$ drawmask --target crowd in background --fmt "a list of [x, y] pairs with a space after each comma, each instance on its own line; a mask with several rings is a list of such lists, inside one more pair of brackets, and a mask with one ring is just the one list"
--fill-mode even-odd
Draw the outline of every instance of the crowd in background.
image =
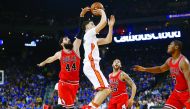
[[4, 70], [5, 74], [4, 78], [5, 78], [4, 84], [2, 85], [0, 85], [0, 108], [3, 109], [42, 109], [43, 95], [44, 97], [46, 85], [48, 81], [47, 80], [42, 74], [36, 71], [34, 67], [30, 66], [28, 66], [26, 62], [25, 66], [21, 61], [16, 61], [15, 57], [11, 57], [8, 61], [3, 64], [6, 64], [6, 68]]
[[[57, 98], [58, 98], [57, 94], [48, 98], [44, 97], [47, 88], [50, 82], [56, 83], [58, 80], [58, 76], [54, 74], [57, 72], [54, 67], [60, 67], [58, 66], [52, 65], [53, 67], [47, 66], [43, 68], [38, 68], [34, 65], [30, 65], [30, 62], [27, 62], [28, 58], [22, 58], [21, 56], [19, 62], [16, 57], [10, 57], [9, 61], [6, 63], [5, 72], [5, 83], [0, 86], [0, 108], [3, 109], [11, 108], [26, 109], [42, 109], [43, 104], [47, 104], [56, 105], [57, 103]], [[159, 47], [155, 47], [151, 46], [147, 47], [140, 48], [136, 47], [127, 49], [126, 54], [119, 54], [114, 50], [110, 50], [106, 51], [107, 53], [111, 52], [115, 57], [110, 56], [105, 53], [106, 56], [102, 55], [101, 67], [103, 72], [106, 77], [112, 72], [112, 63], [113, 59], [119, 57], [122, 63], [122, 68], [133, 80], [137, 86], [137, 93], [135, 97], [135, 101], [132, 109], [148, 109], [152, 106], [162, 106], [165, 102], [171, 92], [173, 88], [172, 80], [169, 76], [169, 71], [165, 74], [161, 74], [155, 75], [148, 73], [133, 72], [131, 69], [132, 66], [137, 64], [145, 66], [151, 66], [160, 65], [164, 62], [167, 57], [167, 55], [158, 56], [157, 54], [161, 51], [161, 54], [166, 54], [164, 50]], [[76, 102], [76, 106], [79, 107], [90, 102], [94, 96], [94, 91], [92, 85], [81, 71], [80, 80], [80, 87], [77, 94]], [[101, 109], [106, 108], [109, 100], [109, 96], [101, 106]], [[131, 92], [129, 86], [128, 90], [129, 96]], [[125, 49], [121, 49], [121, 52], [125, 51]]]

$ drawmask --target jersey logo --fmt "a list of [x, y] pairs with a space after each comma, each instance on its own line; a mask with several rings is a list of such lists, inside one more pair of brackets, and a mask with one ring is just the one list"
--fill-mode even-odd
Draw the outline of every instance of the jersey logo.
[[170, 68], [170, 71], [172, 75], [179, 75], [180, 70], [177, 68]]
[[63, 57], [63, 63], [74, 62], [78, 61], [77, 60], [77, 57], [75, 56], [65, 56], [67, 57]]
[[110, 79], [109, 83], [110, 81], [110, 87], [113, 93], [114, 92], [118, 91], [118, 80], [116, 79]]

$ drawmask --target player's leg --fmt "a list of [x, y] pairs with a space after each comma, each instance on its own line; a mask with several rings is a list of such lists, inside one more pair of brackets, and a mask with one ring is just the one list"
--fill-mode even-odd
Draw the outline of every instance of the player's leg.
[[165, 104], [163, 109], [183, 109], [184, 106], [183, 105], [179, 100], [179, 98], [178, 93], [174, 90], [169, 97]]
[[108, 85], [109, 85], [105, 77], [100, 69], [99, 63], [95, 63], [94, 68], [93, 68], [92, 64], [91, 67], [92, 67], [95, 74], [98, 80], [98, 84], [97, 84], [94, 86], [97, 91], [98, 89], [98, 91], [95, 96], [91, 103], [93, 104], [93, 103], [97, 105], [95, 106], [98, 106], [102, 104], [102, 103], [107, 97], [111, 92], [111, 90]]
[[165, 106], [164, 105], [163, 109], [177, 109], [177, 108]]
[[125, 102], [121, 103], [117, 103], [117, 105], [115, 109], [127, 109], [127, 106]]
[[[74, 104], [74, 103], [76, 99], [77, 93], [79, 86], [80, 85], [70, 85], [70, 94], [72, 99], [69, 101], [68, 102], [69, 106], [71, 104]], [[73, 105], [73, 106], [74, 106], [75, 105]]]
[[52, 107], [54, 108], [52, 109], [65, 109], [67, 108], [60, 106], [62, 105], [56, 105]]
[[68, 92], [64, 94], [66, 95], [64, 96], [67, 96], [66, 105], [65, 104], [66, 109], [74, 109], [74, 103], [76, 99], [77, 92], [79, 87], [79, 85], [74, 85], [68, 84], [68, 89], [64, 89]]
[[96, 90], [98, 90], [98, 91], [95, 96], [91, 103], [89, 105], [93, 107], [97, 107], [100, 106], [105, 99], [110, 93], [111, 91], [108, 87], [108, 83], [106, 79], [100, 70], [99, 67], [95, 67], [99, 65], [98, 64], [94, 65], [96, 64], [90, 63], [85, 63], [83, 69], [84, 73], [91, 82]]
[[79, 88], [79, 84], [77, 85], [72, 85], [72, 90], [71, 88], [72, 92], [72, 97], [75, 102], [77, 94]]
[[116, 101], [117, 99], [116, 103], [117, 101], [117, 108], [115, 109], [127, 109], [127, 104], [128, 106], [127, 102], [128, 104], [127, 100], [128, 102], [128, 96], [129, 95], [125, 94], [123, 95], [122, 95], [118, 97], [117, 97]]
[[178, 91], [178, 96], [181, 98], [179, 100], [181, 101], [186, 108], [186, 109], [190, 109], [190, 103], [188, 102], [187, 102], [189, 98], [189, 94], [188, 89], [187, 91], [179, 92]]
[[59, 99], [58, 100], [58, 104], [62, 105], [62, 107], [66, 107], [65, 106], [64, 93], [63, 82], [60, 82], [59, 80], [58, 87], [58, 95]]
[[107, 88], [103, 88], [99, 89], [99, 90], [96, 94], [94, 98], [89, 105], [93, 107], [97, 107], [95, 108], [99, 107], [109, 94], [110, 94], [111, 90]]
[[117, 105], [113, 103], [114, 99], [110, 99], [108, 106], [108, 109], [116, 109], [117, 107]]
[[74, 109], [74, 101], [72, 97], [72, 90], [70, 86], [71, 85], [64, 82], [59, 82], [58, 87], [58, 95], [59, 95], [62, 107], [65, 107], [67, 109], [72, 109], [73, 108]]
[[66, 109], [66, 108], [62, 106], [62, 103], [60, 97], [58, 97], [58, 106], [57, 104], [54, 108], [53, 106], [53, 109]]
[[185, 102], [185, 105], [186, 109], [190, 109], [190, 102]]
[[62, 104], [61, 101], [60, 97], [58, 97], [58, 105], [61, 105]]

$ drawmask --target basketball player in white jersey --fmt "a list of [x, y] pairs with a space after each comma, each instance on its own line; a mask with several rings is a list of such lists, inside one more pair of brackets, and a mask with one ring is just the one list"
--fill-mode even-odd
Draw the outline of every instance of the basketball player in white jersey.
[[106, 37], [107, 38], [97, 38], [96, 35], [97, 34], [106, 26], [107, 22], [107, 18], [105, 13], [104, 10], [100, 9], [98, 9], [93, 12], [101, 15], [101, 19], [98, 25], [94, 25], [93, 21], [84, 21], [82, 26], [84, 31], [85, 31], [84, 40], [84, 44], [83, 42], [85, 52], [85, 56], [83, 61], [84, 65], [83, 69], [84, 73], [94, 86], [94, 89], [98, 91], [95, 96], [93, 100], [91, 101], [89, 105], [85, 106], [83, 106], [83, 109], [91, 109], [98, 108], [109, 94], [110, 94], [111, 90], [108, 87], [108, 83], [106, 79], [100, 69], [99, 62], [101, 58], [100, 58], [99, 54], [99, 50], [98, 45], [103, 45], [108, 44], [112, 42], [112, 36], [113, 28], [115, 21], [115, 17], [112, 15], [111, 14], [110, 21], [108, 21], [109, 29], [109, 31]]

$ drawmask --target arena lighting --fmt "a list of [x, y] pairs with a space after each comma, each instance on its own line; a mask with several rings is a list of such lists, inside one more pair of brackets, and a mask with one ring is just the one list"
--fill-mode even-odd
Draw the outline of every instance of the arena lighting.
[[116, 43], [129, 42], [139, 41], [152, 40], [164, 39], [177, 38], [181, 37], [181, 32], [179, 31], [173, 31], [169, 32], [164, 32], [154, 33], [140, 34], [132, 35], [130, 34], [127, 36], [114, 37], [114, 40]]
[[4, 83], [4, 70], [0, 70], [0, 85], [3, 85]]
[[177, 18], [181, 18], [190, 17], [190, 13], [186, 13], [184, 14], [177, 14], [171, 15], [167, 15], [167, 19]]
[[24, 45], [28, 47], [36, 47], [37, 45], [35, 41], [31, 41], [31, 43], [25, 43]]
[[36, 42], [39, 42], [41, 40], [37, 39], [36, 38]]
[[3, 44], [3, 40], [0, 39], [0, 46], [4, 45]]

